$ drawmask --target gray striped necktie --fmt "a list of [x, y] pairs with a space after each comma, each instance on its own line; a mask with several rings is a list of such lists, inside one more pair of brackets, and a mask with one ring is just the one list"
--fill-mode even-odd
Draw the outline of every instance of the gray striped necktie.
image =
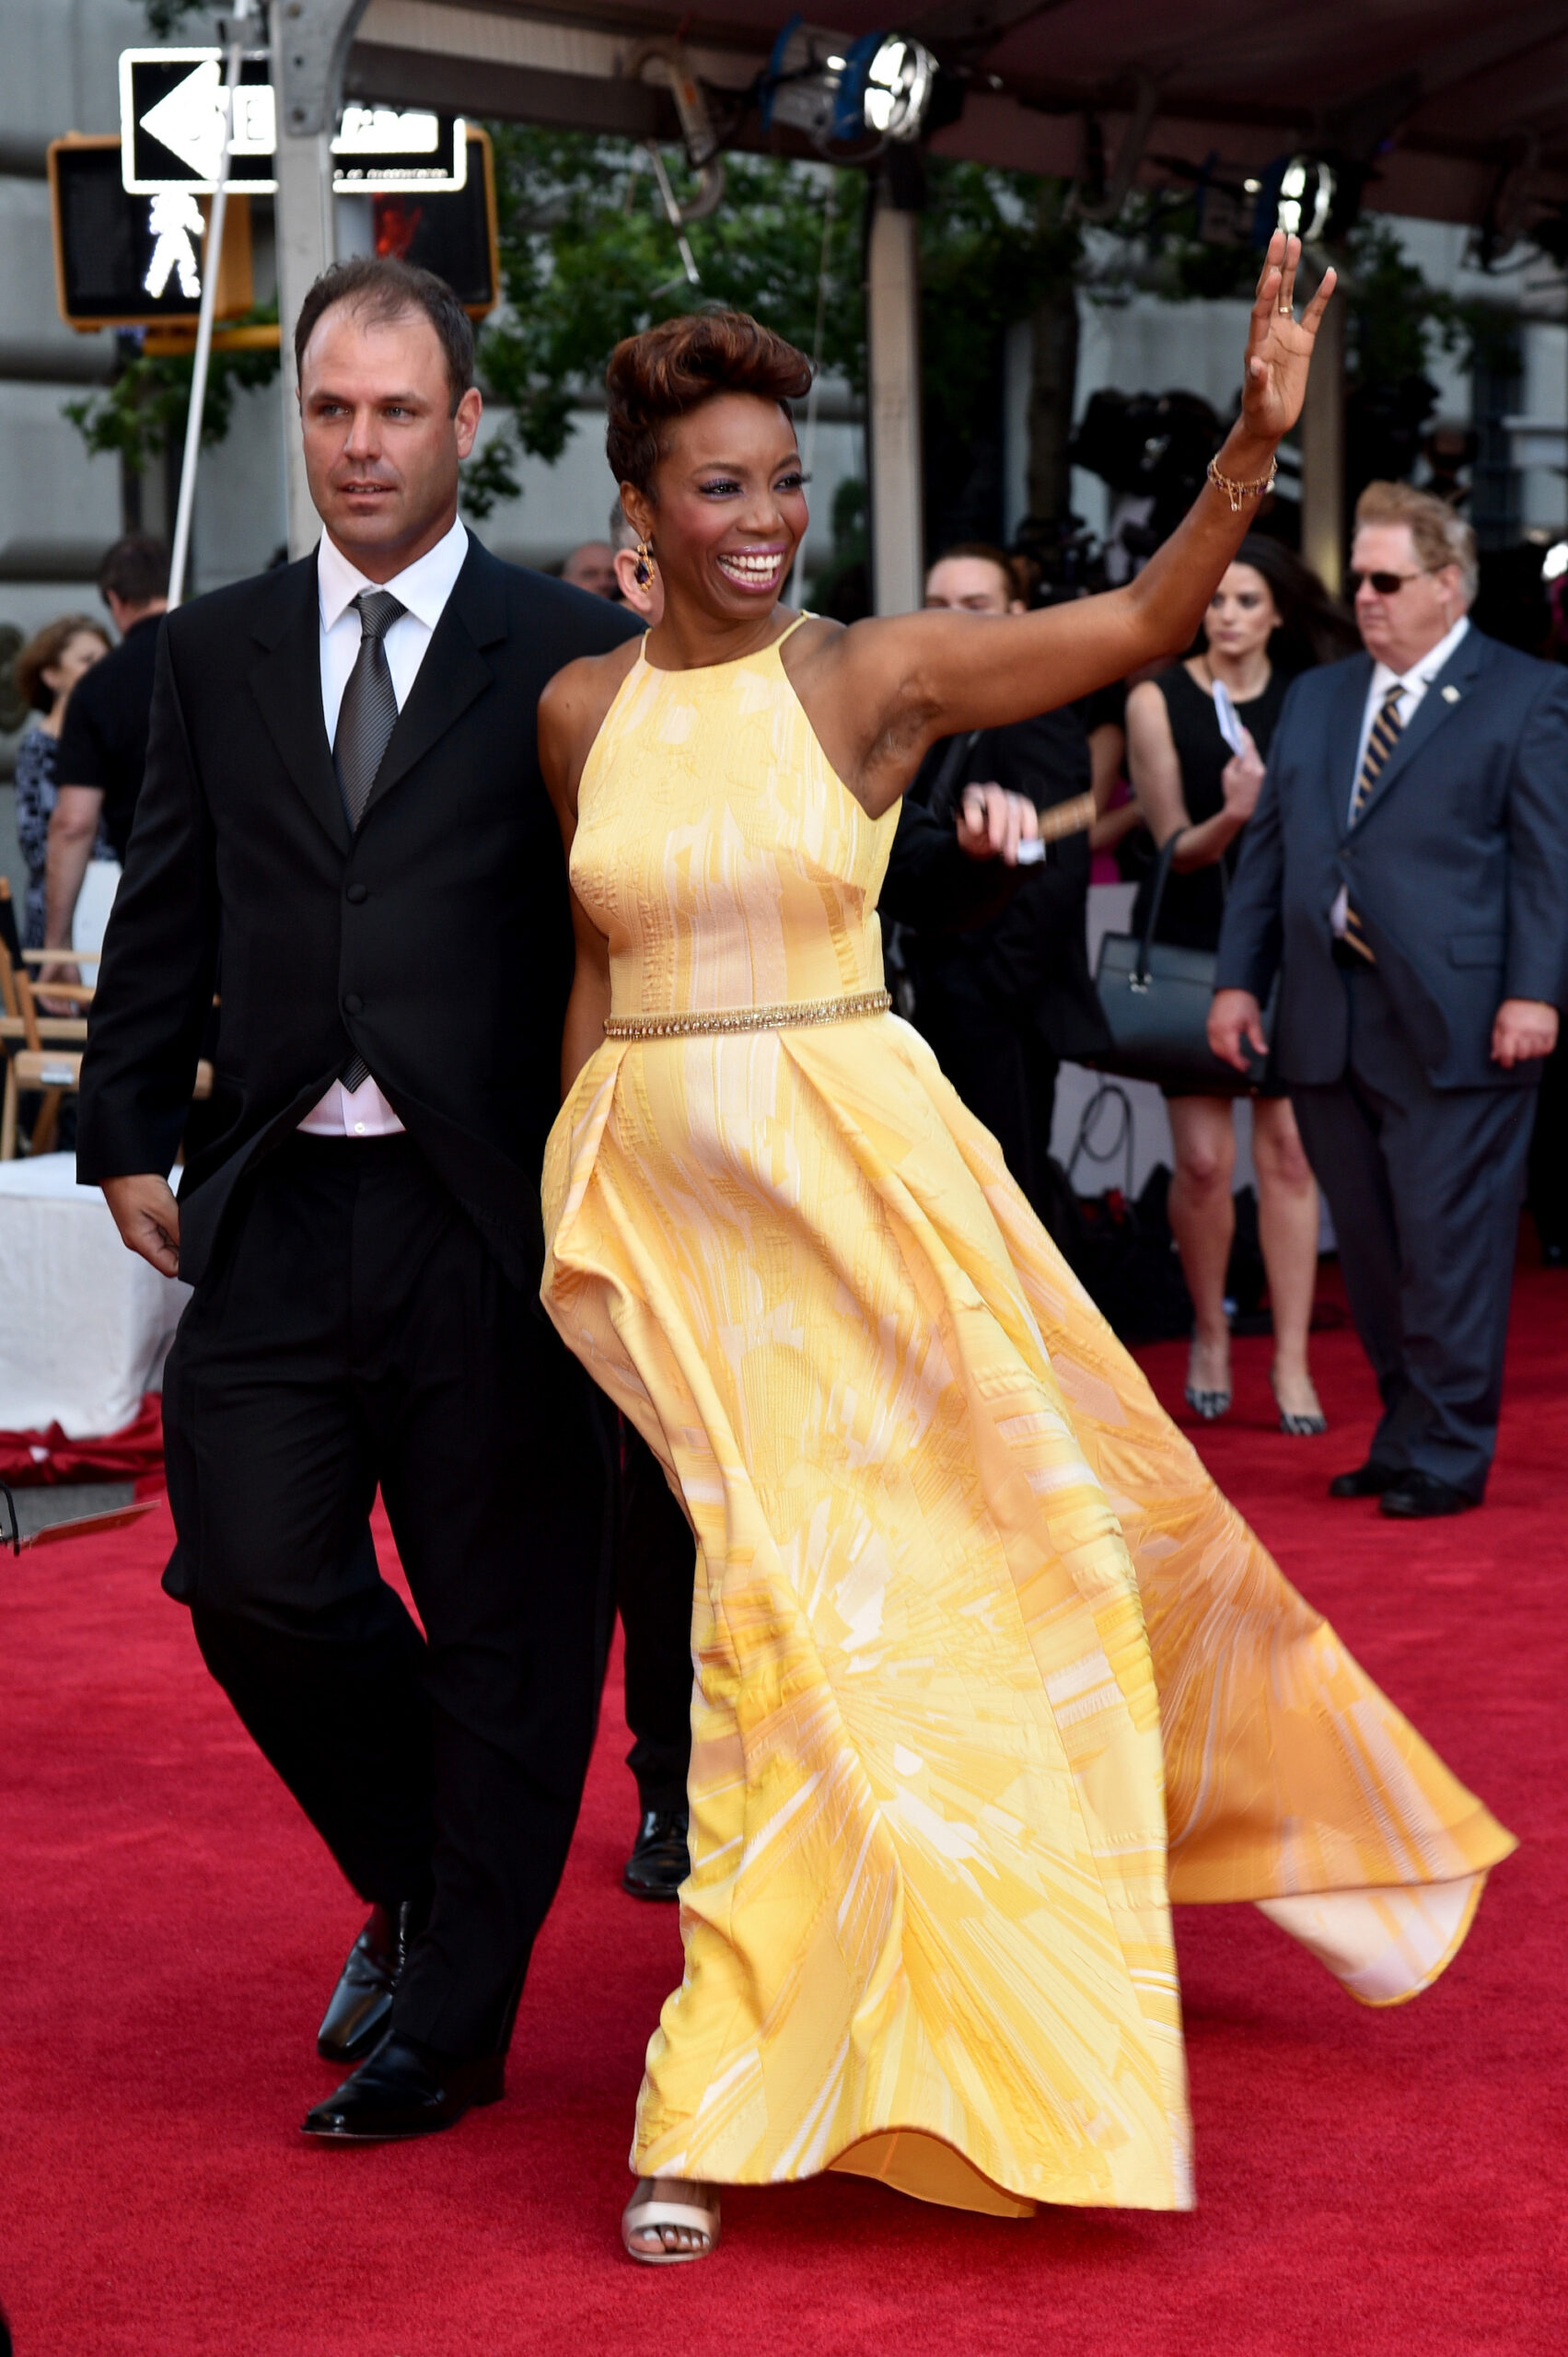
[[[1382, 769], [1403, 730], [1399, 706], [1405, 691], [1403, 681], [1396, 681], [1387, 693], [1373, 724], [1353, 795], [1351, 814], [1352, 825], [1362, 817]], [[1355, 911], [1346, 900], [1344, 941], [1370, 965], [1376, 961]]]
[[[362, 634], [355, 662], [343, 694], [332, 753], [351, 828], [357, 830], [398, 716], [398, 704], [384, 643], [387, 631], [408, 610], [386, 590], [366, 590], [353, 599], [361, 618]], [[368, 1067], [357, 1052], [344, 1064], [339, 1076], [345, 1089], [354, 1090], [368, 1077]]]

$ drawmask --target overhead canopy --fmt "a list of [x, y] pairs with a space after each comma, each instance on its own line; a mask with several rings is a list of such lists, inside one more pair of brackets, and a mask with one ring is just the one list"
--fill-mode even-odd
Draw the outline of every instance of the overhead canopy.
[[[1299, 0], [1289, 7], [1259, 0], [824, 0], [801, 13], [852, 36], [883, 26], [918, 34], [946, 63], [971, 75], [961, 116], [934, 136], [935, 151], [1042, 173], [1078, 175], [1088, 157], [1109, 184], [1178, 182], [1209, 168], [1224, 177], [1257, 173], [1285, 152], [1328, 155], [1367, 171], [1364, 200], [1379, 210], [1491, 225], [1500, 246], [1568, 195], [1568, 8], [1563, 0]], [[673, 138], [677, 123], [668, 89], [648, 76], [645, 44], [682, 39], [691, 69], [719, 88], [745, 89], [793, 10], [784, 0], [738, 0], [695, 9], [639, 0], [584, 0], [551, 8], [521, 0], [368, 0], [348, 63], [349, 92], [530, 121]], [[762, 135], [754, 111], [740, 129], [740, 144], [758, 145]]]

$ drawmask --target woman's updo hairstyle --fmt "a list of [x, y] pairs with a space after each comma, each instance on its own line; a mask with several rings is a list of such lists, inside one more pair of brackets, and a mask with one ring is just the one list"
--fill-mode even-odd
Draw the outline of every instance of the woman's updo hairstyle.
[[801, 352], [749, 315], [733, 310], [713, 310], [672, 319], [617, 344], [607, 369], [608, 413], [607, 457], [617, 483], [629, 482], [650, 498], [664, 428], [715, 396], [731, 393], [750, 394], [777, 402], [788, 417], [790, 401], [806, 396], [811, 383], [812, 366]]

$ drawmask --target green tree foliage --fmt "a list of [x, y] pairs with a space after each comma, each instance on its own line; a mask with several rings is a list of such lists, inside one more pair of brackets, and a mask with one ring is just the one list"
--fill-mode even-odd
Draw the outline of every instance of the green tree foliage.
[[[1431, 284], [1407, 253], [1388, 218], [1367, 213], [1356, 222], [1332, 255], [1341, 274], [1340, 298], [1347, 307], [1347, 370], [1352, 382], [1388, 383], [1423, 377], [1436, 349], [1460, 354], [1467, 365], [1488, 347], [1501, 315], [1494, 305], [1460, 298]], [[1200, 237], [1194, 200], [1173, 191], [1134, 194], [1102, 247], [1089, 278], [1093, 289], [1112, 300], [1135, 287], [1172, 302], [1251, 297], [1261, 258], [1250, 245], [1208, 242]]]
[[[859, 254], [864, 185], [858, 176], [764, 157], [729, 157], [726, 197], [716, 212], [686, 231], [702, 279], [689, 282], [645, 151], [623, 141], [494, 123], [505, 309], [484, 331], [480, 353], [482, 381], [512, 416], [465, 476], [465, 504], [477, 515], [517, 489], [516, 459], [522, 452], [553, 461], [564, 448], [576, 401], [600, 383], [613, 344], [665, 318], [714, 303], [742, 307], [809, 352], [815, 344], [819, 276], [827, 264], [822, 340], [824, 366], [859, 384], [865, 373]], [[689, 198], [696, 183], [677, 167], [671, 172], [678, 197]]]
[[[480, 366], [488, 389], [513, 415], [466, 477], [465, 502], [478, 515], [516, 490], [521, 453], [554, 460], [564, 447], [575, 401], [599, 384], [612, 345], [660, 319], [715, 303], [747, 309], [809, 353], [816, 349], [820, 298], [822, 366], [863, 391], [865, 369], [862, 252], [868, 181], [863, 172], [772, 157], [729, 155], [726, 195], [716, 213], [687, 228], [701, 283], [689, 283], [645, 151], [624, 141], [494, 124], [505, 310], [483, 333]], [[961, 435], [967, 419], [993, 398], [999, 335], [1030, 311], [1044, 288], [1072, 273], [1080, 247], [1061, 185], [968, 164], [932, 160], [919, 232], [923, 282], [923, 369], [928, 417], [937, 432]], [[670, 170], [678, 197], [689, 197], [696, 183], [675, 164]]]
[[922, 378], [926, 438], [934, 446], [961, 447], [994, 403], [1003, 340], [1008, 327], [1030, 316], [1045, 297], [1073, 282], [1084, 252], [1081, 225], [1070, 214], [1068, 183], [956, 161], [933, 160], [928, 168], [927, 204], [920, 218]]
[[158, 41], [170, 41], [184, 29], [185, 21], [192, 15], [207, 13], [207, 0], [143, 0], [149, 32]]
[[[171, 437], [182, 436], [191, 399], [193, 364], [190, 355], [146, 354], [125, 339], [127, 355], [111, 384], [84, 398], [64, 403], [64, 414], [79, 430], [90, 454], [115, 453], [135, 473], [165, 454]], [[203, 420], [202, 447], [214, 447], [225, 439], [232, 423], [236, 390], [265, 385], [279, 374], [279, 354], [275, 350], [215, 352], [211, 354]], [[276, 323], [276, 304], [249, 314], [246, 320], [227, 325]]]

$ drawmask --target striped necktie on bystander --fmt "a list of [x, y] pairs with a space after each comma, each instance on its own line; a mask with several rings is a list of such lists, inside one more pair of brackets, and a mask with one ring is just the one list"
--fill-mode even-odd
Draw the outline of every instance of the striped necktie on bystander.
[[[1403, 681], [1395, 681], [1387, 693], [1373, 724], [1354, 790], [1350, 814], [1352, 826], [1363, 816], [1378, 777], [1403, 728], [1399, 707], [1405, 691]], [[1343, 938], [1348, 946], [1370, 965], [1376, 962], [1355, 909], [1346, 900]]]

